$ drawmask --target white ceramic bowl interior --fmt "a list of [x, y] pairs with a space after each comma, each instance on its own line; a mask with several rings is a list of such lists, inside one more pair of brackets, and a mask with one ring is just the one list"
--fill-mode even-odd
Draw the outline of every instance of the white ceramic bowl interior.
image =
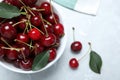
[[[25, 71], [21, 69], [15, 67], [11, 64], [6, 62], [7, 61], [2, 60], [0, 61], [0, 65], [7, 69], [12, 71], [15, 72], [28, 74], [40, 72], [44, 70], [45, 70], [50, 67], [54, 64], [55, 64], [55, 63], [62, 55], [64, 51], [67, 41], [67, 35], [65, 27], [64, 26], [65, 31], [65, 35], [66, 36], [62, 37], [61, 42], [61, 44], [57, 51], [57, 55], [55, 59], [56, 60], [54, 60], [46, 65], [45, 67], [41, 69], [36, 71], [31, 71], [33, 70], [29, 71]], [[53, 6], [55, 10], [54, 10], [59, 16], [61, 22], [63, 25], [61, 18], [60, 13], [55, 9], [54, 4]], [[48, 1], [46, 0], [38, 0], [37, 4], [38, 4], [43, 1]], [[0, 0], [1, 3], [2, 0]]]

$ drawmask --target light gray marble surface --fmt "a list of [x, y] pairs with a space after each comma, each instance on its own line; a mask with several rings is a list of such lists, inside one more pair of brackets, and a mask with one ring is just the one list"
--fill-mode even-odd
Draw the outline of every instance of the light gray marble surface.
[[[48, 69], [42, 72], [34, 74], [28, 75], [15, 73], [5, 69], [2, 67], [0, 67], [0, 80], [120, 80], [120, 75], [119, 77], [120, 71], [120, 27], [120, 0], [101, 0], [100, 6], [98, 11], [97, 16], [92, 16], [86, 15], [72, 11], [55, 4], [54, 5], [57, 9], [61, 15], [63, 22], [64, 26], [67, 27], [68, 35], [68, 40], [66, 48], [63, 55], [58, 62]], [[74, 70], [70, 69], [68, 63], [71, 57], [75, 57], [78, 58], [82, 57], [85, 53], [87, 51], [88, 47], [87, 43], [89, 40], [92, 44], [93, 49], [98, 52], [101, 56], [103, 60], [102, 72], [101, 75], [96, 74], [92, 72], [89, 68], [88, 61], [89, 63], [89, 55], [84, 58], [84, 59], [80, 61], [80, 65], [78, 69], [76, 70]], [[72, 41], [72, 29], [73, 25], [76, 29], [76, 33], [75, 31], [76, 39], [76, 40], [80, 40], [83, 44], [83, 49], [81, 52], [81, 54], [72, 54], [71, 50], [70, 49], [70, 44]]]

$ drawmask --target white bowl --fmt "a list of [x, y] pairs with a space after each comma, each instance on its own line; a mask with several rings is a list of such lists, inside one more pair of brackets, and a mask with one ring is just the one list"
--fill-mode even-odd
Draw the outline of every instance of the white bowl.
[[[64, 51], [67, 41], [67, 37], [66, 33], [67, 35], [66, 30], [64, 26], [65, 32], [65, 36], [61, 38], [61, 44], [57, 51], [57, 55], [55, 59], [56, 60], [54, 60], [46, 65], [45, 67], [41, 69], [36, 71], [31, 71], [33, 70], [29, 71], [26, 71], [15, 67], [11, 64], [6, 62], [7, 61], [2, 60], [0, 61], [0, 65], [7, 69], [12, 71], [15, 72], [19, 73], [30, 74], [40, 72], [44, 70], [45, 70], [50, 67], [58, 61], [58, 60], [62, 55]], [[55, 10], [55, 12], [59, 15], [60, 19], [61, 23], [62, 22], [61, 17], [59, 12], [54, 8]], [[47, 1], [45, 0], [37, 0], [39, 1], [36, 3], [40, 3], [40, 1]], [[52, 6], [54, 7], [54, 5]]]

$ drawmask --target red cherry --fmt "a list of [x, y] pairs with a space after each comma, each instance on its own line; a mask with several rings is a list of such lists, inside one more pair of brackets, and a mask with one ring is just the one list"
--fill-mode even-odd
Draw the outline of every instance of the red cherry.
[[72, 58], [71, 60], [70, 58], [69, 65], [70, 67], [74, 69], [78, 68], [79, 64], [76, 58]]
[[29, 36], [28, 35], [23, 33], [19, 33], [18, 35], [17, 33], [17, 38], [16, 39], [23, 42], [28, 43], [29, 41]]
[[1, 36], [8, 39], [12, 39], [16, 37], [16, 29], [10, 24], [3, 24], [0, 28], [0, 32]]
[[9, 49], [8, 51], [7, 49], [6, 56], [9, 60], [14, 60], [18, 58], [18, 52], [15, 50]]
[[43, 46], [48, 47], [54, 45], [56, 42], [56, 36], [53, 34], [48, 34], [48, 36], [44, 35], [43, 37], [42, 35], [41, 41], [43, 45]]
[[60, 23], [56, 24], [55, 23], [54, 29], [53, 27], [54, 33], [55, 35], [60, 37], [64, 35], [64, 28], [62, 24]]
[[36, 16], [32, 16], [30, 20], [31, 23], [35, 26], [39, 26], [43, 23], [42, 22], [40, 15], [34, 15]]
[[50, 3], [47, 2], [43, 2], [40, 6], [41, 9], [44, 9], [44, 11], [40, 12], [44, 15], [49, 15], [51, 12], [51, 7]]
[[56, 57], [56, 49], [54, 48], [50, 48], [49, 51], [50, 49], [49, 54], [50, 54], [48, 62], [49, 61], [50, 62], [54, 60]]
[[40, 39], [42, 35], [38, 29], [34, 28], [33, 28], [28, 32], [28, 36], [33, 40], [39, 40]]
[[30, 59], [25, 59], [27, 60], [21, 60], [19, 64], [20, 68], [24, 70], [31, 70], [32, 66], [32, 62], [34, 62]]
[[82, 49], [82, 45], [80, 41], [76, 41], [72, 43], [71, 46], [71, 50], [75, 52], [77, 52], [81, 50]]
[[[57, 24], [59, 22], [59, 18], [57, 14], [55, 13], [52, 14], [54, 15], [51, 14], [45, 17], [45, 19], [49, 22], [54, 25], [55, 23], [56, 25], [55, 21], [56, 19]], [[55, 16], [55, 20], [54, 18]]]

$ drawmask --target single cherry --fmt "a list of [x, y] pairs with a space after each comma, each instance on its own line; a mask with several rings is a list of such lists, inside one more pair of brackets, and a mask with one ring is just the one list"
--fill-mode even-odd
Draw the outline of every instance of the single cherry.
[[78, 68], [79, 64], [77, 59], [76, 58], [72, 58], [71, 60], [70, 58], [69, 65], [70, 67], [74, 69]]
[[15, 50], [10, 49], [6, 51], [6, 57], [10, 60], [16, 60], [18, 57], [18, 52]]
[[51, 14], [45, 17], [45, 19], [49, 22], [54, 25], [55, 24], [59, 22], [60, 21], [58, 15], [56, 13], [52, 13], [54, 14]]
[[54, 33], [55, 35], [60, 37], [64, 35], [64, 28], [62, 24], [60, 23], [56, 23], [58, 24], [55, 24], [53, 29], [54, 31]]
[[29, 41], [29, 36], [28, 35], [23, 33], [19, 33], [18, 35], [17, 33], [17, 38], [16, 39], [23, 42], [28, 43]]
[[46, 47], [49, 47], [55, 44], [56, 42], [56, 36], [53, 34], [49, 34], [47, 35], [43, 35], [41, 39], [42, 45]]
[[81, 51], [82, 47], [82, 43], [79, 41], [75, 41], [74, 28], [73, 29], [73, 35], [74, 41], [71, 45], [71, 50], [75, 52]]
[[14, 39], [16, 36], [17, 32], [15, 28], [10, 24], [2, 24], [2, 26], [0, 28], [0, 33], [2, 37], [9, 39]]
[[57, 53], [55, 48], [50, 48], [49, 51], [50, 56], [49, 57], [49, 61], [48, 59], [49, 62], [53, 61], [56, 57], [56, 53]]
[[30, 19], [30, 23], [31, 21], [32, 25], [36, 26], [36, 27], [41, 25], [42, 24], [42, 20], [40, 16], [41, 15], [34, 15], [36, 16], [32, 16]]
[[28, 36], [33, 40], [39, 40], [41, 37], [42, 35], [41, 33], [38, 29], [34, 28], [33, 28], [28, 32]]
[[44, 15], [49, 15], [51, 12], [51, 7], [50, 3], [46, 2], [44, 2], [40, 5], [40, 9], [44, 9], [44, 11], [40, 12]]
[[27, 59], [25, 60], [21, 60], [19, 63], [20, 68], [24, 70], [31, 70], [33, 61], [31, 59]]

